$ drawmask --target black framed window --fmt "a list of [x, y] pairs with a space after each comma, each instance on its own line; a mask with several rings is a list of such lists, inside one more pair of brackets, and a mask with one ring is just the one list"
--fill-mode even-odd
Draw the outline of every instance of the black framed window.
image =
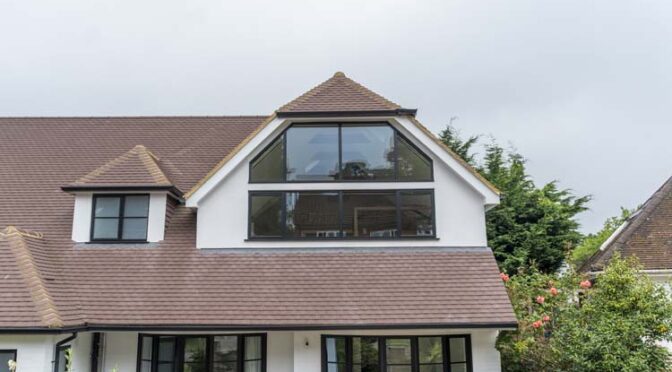
[[106, 195], [94, 195], [93, 200], [93, 206], [91, 236], [91, 241], [146, 241], [147, 236], [149, 209], [149, 195], [143, 194], [115, 195]]
[[433, 181], [432, 160], [415, 146], [388, 123], [310, 123], [292, 125], [287, 129], [250, 162], [250, 183], [256, 183], [360, 181], [376, 182], [389, 181], [409, 182], [414, 181]]
[[322, 372], [472, 372], [473, 368], [472, 362], [470, 336], [466, 335], [408, 336], [339, 336], [323, 335], [322, 340]]
[[435, 238], [435, 214], [433, 190], [342, 190], [340, 191], [296, 191], [250, 192], [249, 209], [249, 239], [373, 239]]
[[8, 349], [2, 349], [4, 350], [0, 350], [0, 372], [10, 372], [9, 367], [9, 362], [12, 361], [17, 362], [17, 350], [15, 349], [6, 350]]
[[151, 335], [139, 334], [137, 372], [266, 372], [266, 339], [265, 334], [223, 335]]

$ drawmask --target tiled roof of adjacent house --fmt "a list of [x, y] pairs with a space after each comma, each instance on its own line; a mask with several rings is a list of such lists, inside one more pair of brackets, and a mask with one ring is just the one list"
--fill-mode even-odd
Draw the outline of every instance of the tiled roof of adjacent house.
[[[264, 115], [235, 117], [6, 118], [0, 118], [0, 189], [4, 198], [0, 206], [0, 268], [0, 329], [67, 329], [164, 326], [245, 329], [350, 326], [513, 326], [515, 319], [492, 254], [488, 248], [452, 249], [320, 249], [309, 251], [196, 249], [196, 213], [172, 198], [163, 242], [135, 245], [76, 244], [71, 239], [74, 197], [60, 188], [64, 186], [170, 185], [182, 190], [190, 190], [222, 161], [240, 149], [268, 120]], [[324, 91], [333, 96], [341, 88], [363, 95], [360, 109], [388, 109], [397, 106], [337, 75]], [[300, 98], [290, 109], [324, 108], [312, 98]]]
[[602, 248], [582, 266], [581, 271], [601, 271], [617, 251], [622, 257], [637, 256], [644, 268], [648, 270], [672, 270], [672, 178], [670, 178], [628, 219], [622, 227], [617, 230]]
[[396, 110], [402, 109], [401, 106], [383, 97], [354, 81], [341, 72], [337, 72], [330, 78], [277, 110], [278, 115], [304, 114], [311, 113], [356, 112], [392, 112]]

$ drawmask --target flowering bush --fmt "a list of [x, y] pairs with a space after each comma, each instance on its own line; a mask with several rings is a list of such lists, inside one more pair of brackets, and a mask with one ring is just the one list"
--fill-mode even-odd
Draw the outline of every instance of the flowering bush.
[[656, 285], [647, 277], [638, 272], [640, 268], [635, 259], [623, 260], [615, 256], [604, 273], [597, 276], [594, 283], [570, 271], [561, 276], [543, 274], [536, 270], [522, 271], [504, 281], [520, 324], [517, 330], [502, 332], [498, 338], [497, 347], [501, 354], [503, 371], [670, 371], [672, 367], [666, 363], [670, 354], [657, 344], [662, 340], [672, 340], [672, 302], [661, 287]]

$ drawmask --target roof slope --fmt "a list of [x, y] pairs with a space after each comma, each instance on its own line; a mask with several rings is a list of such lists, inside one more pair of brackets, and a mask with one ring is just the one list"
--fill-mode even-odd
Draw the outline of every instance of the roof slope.
[[388, 112], [402, 109], [400, 105], [390, 101], [349, 78], [343, 72], [336, 72], [332, 77], [277, 110], [278, 115], [288, 114], [336, 112]]
[[0, 325], [7, 327], [17, 327], [37, 323], [48, 328], [61, 327], [63, 323], [55, 304], [46, 284], [46, 279], [40, 269], [48, 271], [48, 267], [39, 267], [43, 265], [49, 265], [50, 260], [46, 259], [41, 235], [23, 231], [11, 226], [0, 231], [0, 268], [2, 277], [0, 282], [0, 313], [4, 314], [0, 318]]
[[646, 270], [672, 269], [672, 178], [669, 178], [612, 236], [608, 239], [606, 244], [582, 266], [581, 271], [601, 271], [614, 254], [618, 251], [622, 257], [637, 256]]
[[136, 145], [135, 147], [122, 155], [110, 161], [79, 179], [70, 185], [70, 187], [103, 186], [131, 185], [144, 186], [172, 186], [172, 182], [168, 178], [159, 165], [159, 159], [146, 148], [142, 145]]
[[[87, 327], [203, 326], [225, 328], [273, 328], [351, 326], [514, 326], [515, 318], [491, 251], [486, 248], [456, 249], [452, 248], [355, 250], [275, 251], [228, 251], [196, 249], [196, 213], [181, 204], [170, 205], [164, 241], [136, 246], [72, 243], [73, 196], [60, 190], [63, 185], [99, 185], [134, 184], [173, 185], [181, 190], [190, 190], [222, 161], [236, 152], [271, 119], [264, 116], [234, 117], [0, 118], [0, 189], [4, 198], [0, 206], [0, 229], [14, 224], [39, 235], [7, 227], [0, 241], [0, 300], [0, 328], [44, 328], [81, 329]], [[387, 111], [399, 107], [339, 74], [287, 106], [287, 110], [346, 110]]]

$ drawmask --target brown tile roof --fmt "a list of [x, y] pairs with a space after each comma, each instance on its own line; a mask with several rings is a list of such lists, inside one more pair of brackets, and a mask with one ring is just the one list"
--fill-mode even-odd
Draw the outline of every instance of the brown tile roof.
[[400, 105], [390, 101], [349, 78], [343, 72], [337, 72], [330, 78], [277, 110], [278, 115], [284, 115], [302, 113], [339, 112], [388, 112], [401, 109]]
[[[195, 246], [195, 213], [182, 205], [171, 207], [164, 241], [140, 246], [75, 244], [71, 240], [73, 197], [59, 188], [103, 166], [140, 143], [156, 155], [152, 159], [168, 181], [183, 190], [189, 190], [220, 161], [236, 151], [264, 121], [265, 117], [54, 118], [0, 118], [0, 190], [4, 197], [0, 207], [0, 229], [11, 225], [42, 233], [38, 235], [6, 229], [0, 245], [0, 328], [27, 327], [33, 328], [98, 326], [135, 327], [154, 325], [248, 328], [252, 327], [401, 326], [513, 325], [515, 320], [491, 251], [484, 249], [385, 250], [245, 251], [198, 250]], [[138, 149], [129, 159], [87, 178], [97, 182], [116, 172], [127, 176], [132, 168], [141, 170], [132, 179], [156, 180], [156, 168], [138, 160], [146, 150]]]
[[143, 145], [137, 145], [122, 155], [108, 162], [82, 177], [73, 183], [67, 186], [67, 188], [107, 187], [122, 186], [163, 186], [168, 187], [173, 185], [159, 165], [159, 159], [153, 154]]
[[598, 271], [603, 269], [614, 253], [619, 252], [622, 257], [637, 256], [645, 269], [650, 270], [668, 269], [672, 270], [672, 178], [670, 178], [628, 219], [623, 227], [611, 239], [610, 243], [606, 245], [604, 250], [599, 251], [582, 266], [581, 271]]

